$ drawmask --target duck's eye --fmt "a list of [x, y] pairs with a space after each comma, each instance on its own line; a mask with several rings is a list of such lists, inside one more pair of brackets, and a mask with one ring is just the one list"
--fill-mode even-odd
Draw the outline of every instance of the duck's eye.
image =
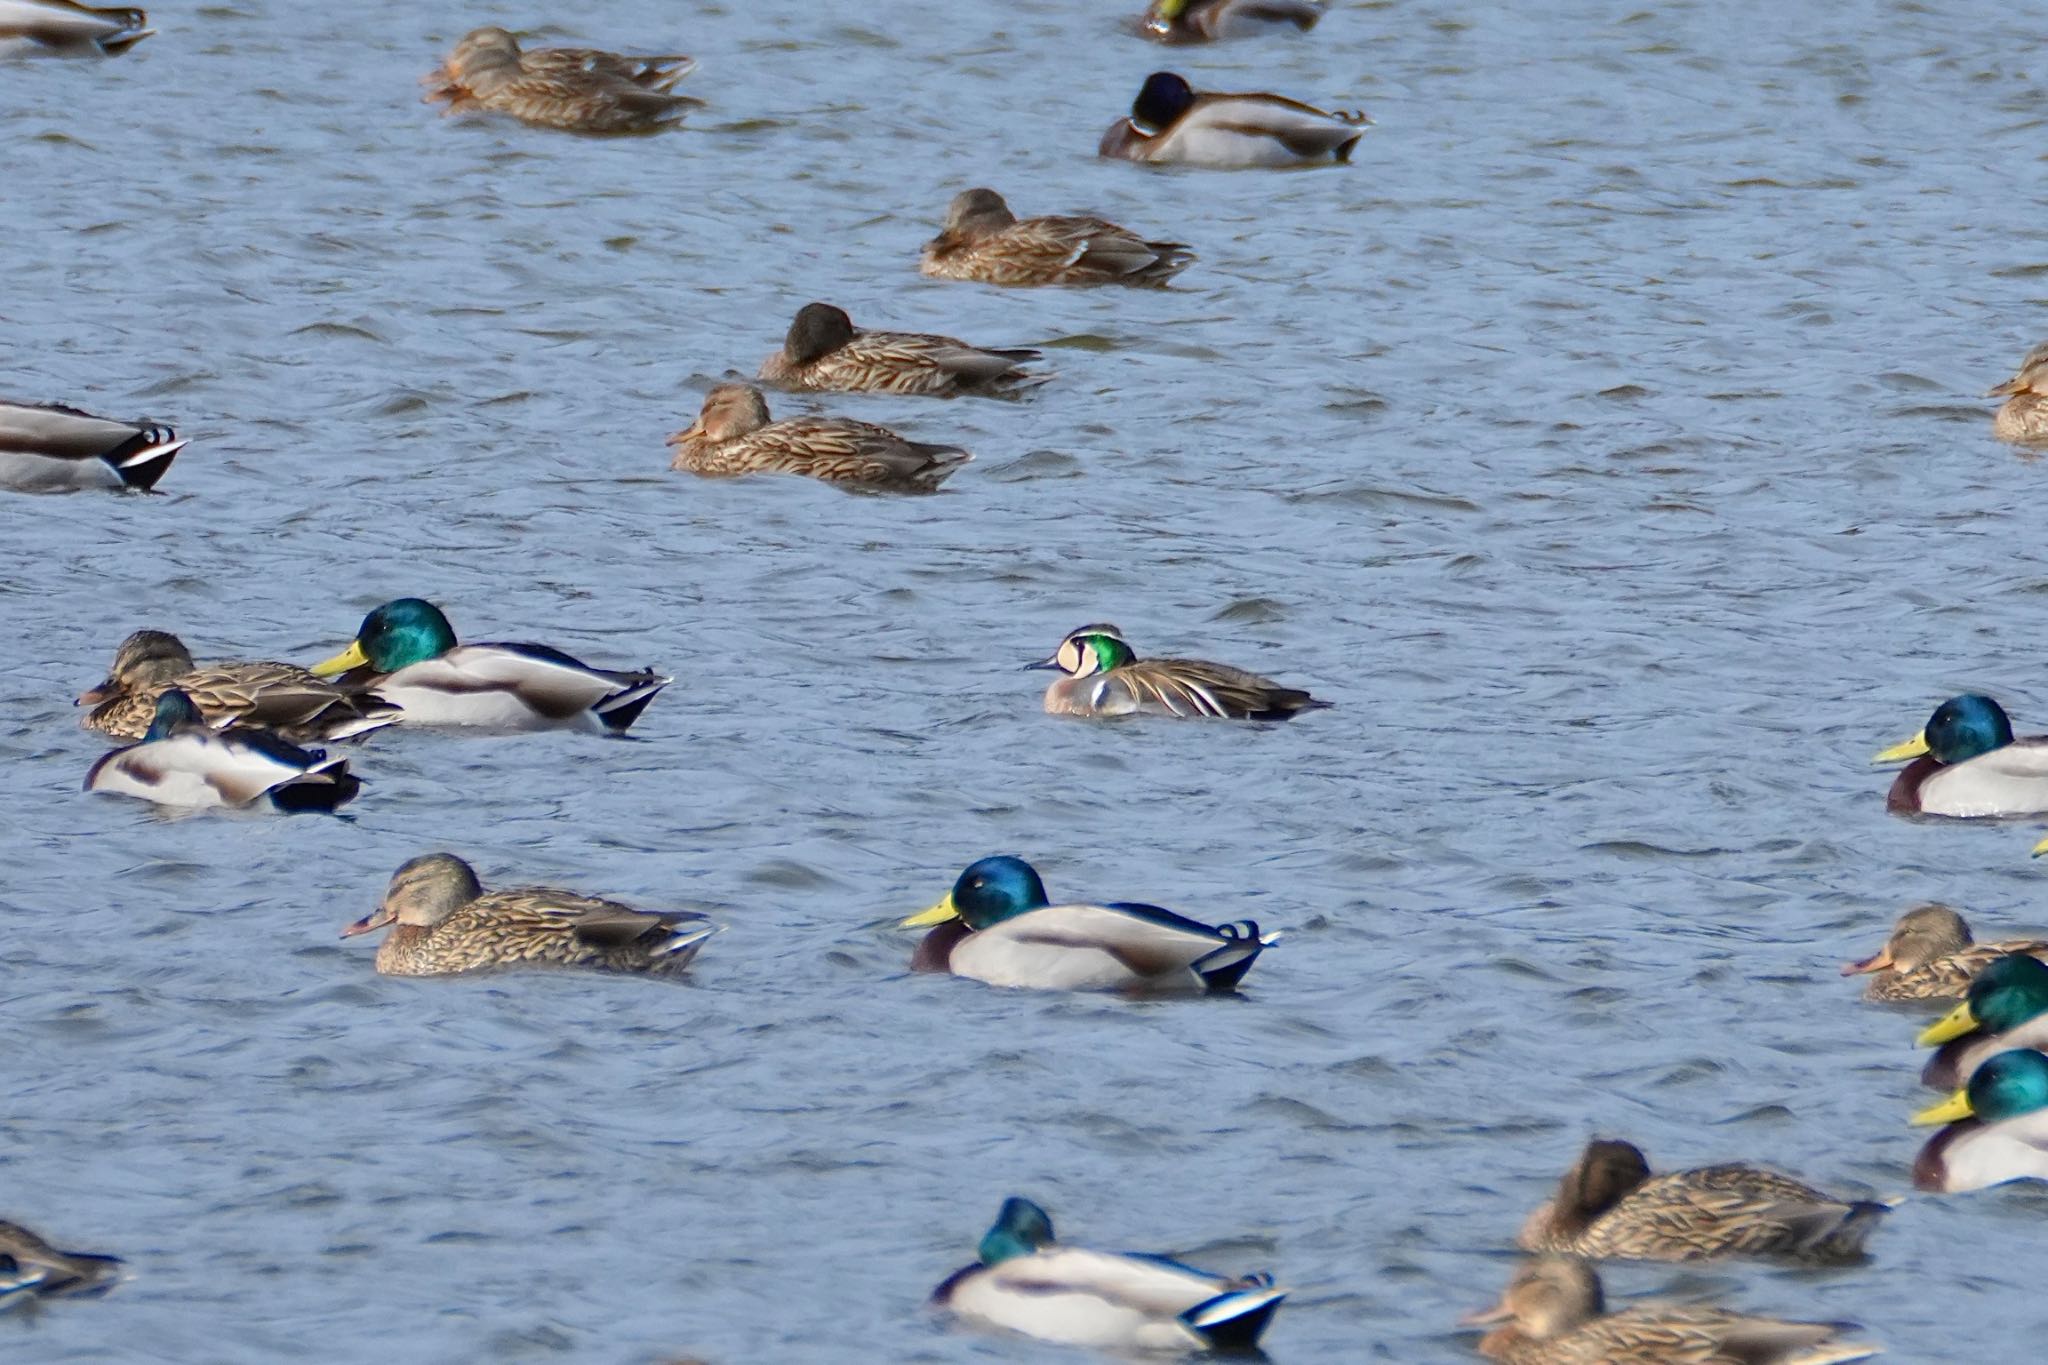
[[972, 890], [984, 887], [987, 883], [985, 877], [977, 876], [968, 882], [968, 889]]

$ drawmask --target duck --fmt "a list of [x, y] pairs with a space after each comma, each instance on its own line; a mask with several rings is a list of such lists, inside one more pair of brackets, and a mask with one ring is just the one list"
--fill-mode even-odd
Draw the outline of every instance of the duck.
[[1808, 1264], [1844, 1264], [1861, 1260], [1864, 1243], [1890, 1204], [1840, 1199], [1772, 1171], [1739, 1164], [1725, 1164], [1653, 1176], [1641, 1150], [1624, 1140], [1594, 1139], [1562, 1179], [1556, 1196], [1539, 1207], [1522, 1227], [1516, 1244], [1522, 1249], [1590, 1258], [1684, 1262], [1729, 1256], [1761, 1257]]
[[1325, 13], [1325, 0], [1153, 0], [1138, 25], [1141, 34], [1167, 44], [1188, 44], [1259, 35], [1290, 27], [1303, 33], [1312, 29]]
[[720, 384], [707, 393], [695, 423], [670, 437], [673, 469], [710, 477], [729, 477], [752, 473], [798, 474], [839, 486], [876, 492], [929, 493], [974, 457], [957, 446], [913, 442], [884, 427], [854, 419], [804, 416], [773, 421], [760, 389], [745, 383]]
[[1256, 1351], [1258, 1340], [1289, 1293], [1265, 1273], [1234, 1277], [1196, 1269], [1164, 1256], [1091, 1250], [1056, 1243], [1050, 1218], [1038, 1204], [1011, 1195], [978, 1246], [976, 1262], [954, 1272], [933, 1291], [928, 1307], [983, 1327], [1002, 1329], [1056, 1344], [1110, 1351]]
[[2022, 1179], [2048, 1179], [2048, 1056], [2028, 1047], [2000, 1053], [1979, 1064], [1966, 1085], [1942, 1101], [1915, 1114], [1910, 1121], [1915, 1126], [1947, 1125], [1917, 1153], [1913, 1176], [1916, 1190], [1959, 1193]]
[[118, 1282], [123, 1261], [113, 1255], [59, 1250], [36, 1233], [16, 1223], [0, 1219], [0, 1307], [20, 1295], [47, 1298], [104, 1294]]
[[1358, 111], [1327, 111], [1273, 94], [1197, 92], [1176, 72], [1155, 72], [1146, 79], [1127, 116], [1116, 121], [1099, 141], [1098, 156], [1154, 164], [1192, 165], [1217, 169], [1276, 168], [1348, 162], [1369, 120]]
[[1095, 622], [1070, 632], [1050, 657], [1023, 666], [1025, 670], [1054, 670], [1067, 675], [1050, 684], [1044, 696], [1044, 709], [1048, 714], [1089, 717], [1115, 717], [1136, 714], [1197, 718], [1269, 721], [1289, 719], [1307, 710], [1327, 708], [1331, 703], [1314, 698], [1310, 693], [1232, 666], [1187, 659], [1139, 659], [1115, 625]]
[[1975, 974], [1993, 960], [2013, 952], [2048, 958], [2048, 940], [2008, 940], [1976, 944], [1967, 923], [1951, 906], [1928, 902], [1901, 915], [1882, 949], [1874, 956], [1842, 966], [1842, 975], [1872, 974], [1864, 996], [1873, 1001], [1929, 1001], [1963, 999]]
[[1922, 732], [1873, 756], [1875, 764], [1908, 761], [1887, 793], [1887, 809], [1893, 813], [1975, 818], [2048, 813], [2048, 735], [2015, 739], [2009, 717], [1996, 701], [1987, 696], [1971, 694], [1951, 698], [1938, 706]]
[[0, 58], [33, 56], [104, 57], [119, 55], [152, 34], [145, 11], [128, 7], [95, 8], [65, 0], [0, 0]]
[[2029, 351], [2012, 377], [1988, 391], [1985, 397], [2007, 397], [1994, 418], [1994, 434], [1997, 440], [2018, 444], [2048, 443], [2048, 343], [2042, 343]]
[[1195, 258], [1184, 243], [1147, 240], [1120, 226], [1090, 216], [1044, 216], [1018, 220], [999, 193], [984, 187], [962, 191], [951, 199], [942, 232], [923, 247], [920, 269], [924, 276], [1005, 286], [1094, 285], [1113, 284], [1162, 288]]
[[1953, 1090], [1966, 1084], [1974, 1072], [1993, 1055], [2019, 1048], [2048, 1049], [2048, 966], [2030, 955], [2015, 953], [1996, 958], [1983, 967], [1970, 982], [1963, 1002], [1919, 1034], [1915, 1044], [1939, 1049], [1923, 1070], [1922, 1083], [1937, 1090]]
[[668, 128], [689, 108], [704, 102], [671, 92], [675, 83], [695, 68], [695, 59], [680, 55], [633, 57], [587, 48], [547, 48], [524, 52], [514, 34], [498, 26], [474, 29], [459, 41], [440, 67], [426, 78], [426, 102], [447, 101], [449, 114], [476, 110], [509, 115], [532, 126], [590, 134], [646, 133]]
[[1020, 857], [999, 854], [968, 865], [941, 902], [901, 922], [904, 928], [935, 926], [916, 951], [912, 970], [946, 972], [1002, 987], [1062, 990], [1117, 990], [1145, 992], [1232, 990], [1274, 938], [1262, 938], [1256, 923], [1247, 919], [1213, 927], [1156, 906], [1129, 903], [1051, 905], [1038, 872]]
[[83, 789], [132, 796], [162, 805], [199, 809], [218, 807], [250, 808], [260, 802], [282, 812], [331, 812], [357, 795], [361, 781], [349, 773], [347, 759], [330, 757], [322, 750], [301, 748], [265, 731], [242, 725], [218, 732], [207, 725], [190, 696], [176, 688], [168, 688], [158, 695], [152, 721], [141, 741], [106, 752], [88, 769]]
[[0, 400], [0, 488], [29, 492], [104, 489], [151, 492], [189, 440], [178, 438], [173, 428], [151, 423], [133, 423], [95, 416], [80, 409], [58, 404], [29, 404]]
[[629, 729], [656, 695], [674, 680], [649, 670], [616, 671], [594, 668], [551, 646], [513, 642], [459, 645], [451, 624], [439, 608], [420, 598], [404, 598], [384, 603], [365, 616], [352, 643], [340, 653], [311, 667], [314, 676], [339, 678], [347, 690], [370, 693], [400, 708], [400, 717], [406, 724], [481, 727], [517, 731], [574, 728], [620, 734]]
[[941, 335], [856, 329], [845, 311], [828, 303], [812, 302], [800, 309], [788, 329], [782, 349], [763, 360], [757, 378], [789, 389], [889, 393], [951, 397], [968, 394], [993, 397], [1011, 397], [1047, 379], [1025, 368], [1043, 354], [1030, 348], [984, 349]]
[[1597, 1271], [1581, 1260], [1543, 1255], [1518, 1268], [1497, 1307], [1465, 1317], [1466, 1326], [1504, 1324], [1484, 1336], [1475, 1348], [1481, 1356], [1513, 1365], [1763, 1365], [1829, 1365], [1871, 1358], [1879, 1348], [1837, 1340], [1851, 1324], [1792, 1321], [1756, 1317], [1709, 1307], [1646, 1303], [1609, 1313]]
[[200, 668], [178, 636], [151, 628], [134, 631], [120, 643], [107, 678], [78, 696], [76, 705], [93, 707], [80, 722], [84, 728], [129, 740], [141, 739], [155, 718], [157, 698], [173, 686], [190, 697], [205, 722], [214, 729], [246, 724], [299, 744], [325, 742], [361, 735], [392, 723], [400, 713], [398, 706], [378, 698], [352, 693], [318, 678], [296, 665], [277, 662], [214, 663]]
[[505, 967], [581, 967], [613, 972], [672, 973], [686, 969], [719, 927], [703, 915], [686, 911], [646, 911], [553, 888], [529, 887], [484, 891], [471, 865], [451, 853], [437, 852], [410, 859], [396, 870], [377, 909], [341, 930], [344, 939], [393, 927], [375, 952], [376, 971], [393, 976], [437, 976]]

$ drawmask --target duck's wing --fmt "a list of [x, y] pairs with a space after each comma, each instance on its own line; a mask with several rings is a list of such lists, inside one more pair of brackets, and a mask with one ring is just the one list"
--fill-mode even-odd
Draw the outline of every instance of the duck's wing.
[[501, 923], [513, 934], [569, 941], [594, 950], [639, 949], [649, 959], [687, 960], [720, 927], [703, 915], [684, 911], [643, 911], [622, 904], [550, 888], [533, 887], [496, 890], [472, 903], [471, 910], [479, 917]]
[[555, 76], [582, 74], [598, 75], [665, 93], [678, 81], [692, 72], [697, 64], [693, 57], [680, 54], [633, 56], [586, 48], [547, 48], [523, 52], [521, 65], [530, 72]]
[[1919, 809], [1925, 813], [1963, 818], [2048, 813], [2048, 737], [2034, 736], [2020, 739], [1960, 763], [1938, 767], [1919, 782]]
[[1649, 1259], [1686, 1259], [1724, 1255], [1753, 1255], [1816, 1260], [1853, 1259], [1888, 1206], [1877, 1202], [1840, 1200], [1778, 1173], [1732, 1163], [1657, 1176], [1638, 1187], [1592, 1224], [1586, 1235], [1611, 1248], [1602, 1254], [1641, 1255]]
[[562, 722], [591, 711], [612, 728], [624, 728], [614, 720], [629, 705], [634, 716], [671, 679], [648, 671], [617, 671], [594, 668], [555, 648], [527, 642], [497, 642], [458, 646], [435, 659], [409, 666], [376, 685], [376, 690], [405, 707], [405, 692], [418, 689], [454, 699], [490, 694], [515, 698], [522, 708], [551, 722]]
[[850, 419], [798, 417], [773, 423], [743, 440], [757, 442], [787, 470], [839, 482], [885, 486], [902, 484], [931, 489], [973, 457], [960, 447], [913, 442], [882, 426]]
[[398, 706], [378, 698], [353, 693], [293, 665], [274, 661], [206, 665], [172, 682], [186, 692], [211, 723], [245, 726], [316, 740], [331, 740], [359, 734], [392, 723], [400, 715]]
[[1076, 272], [1086, 275], [1163, 282], [1194, 259], [1185, 243], [1147, 241], [1127, 229], [1097, 218], [1076, 216], [1050, 216], [1021, 220], [991, 239], [1004, 255], [1013, 253], [1020, 264], [1035, 268]]
[[1264, 946], [1254, 923], [1244, 922], [1221, 927], [1208, 926], [1158, 907], [1126, 903], [1110, 905], [1075, 904], [1043, 907], [979, 930], [953, 948], [954, 970], [1000, 985], [1058, 989], [1111, 989], [1130, 986], [1200, 989], [1206, 985], [1227, 987], [1243, 974]]
[[862, 332], [836, 353], [849, 363], [887, 370], [908, 367], [930, 367], [954, 376], [969, 385], [991, 385], [1003, 380], [1027, 378], [1018, 371], [1021, 364], [1041, 358], [1040, 351], [1024, 348], [992, 350], [974, 347], [957, 339], [941, 335], [888, 332]]
[[1238, 719], [1284, 719], [1301, 710], [1324, 706], [1304, 690], [1286, 687], [1260, 675], [1225, 665], [1193, 660], [1159, 658], [1134, 661], [1101, 675], [1101, 687], [1125, 689], [1136, 708], [1185, 717], [1208, 717]]
[[34, 405], [0, 401], [0, 482], [28, 486], [86, 486], [93, 483], [121, 484], [144, 490], [152, 488], [186, 444], [168, 427], [114, 421], [61, 405]]
[[115, 55], [152, 34], [145, 12], [137, 8], [94, 8], [64, 0], [0, 0], [0, 56], [37, 49], [60, 55]]
[[1875, 1348], [1832, 1341], [1845, 1324], [1794, 1322], [1757, 1318], [1715, 1309], [1659, 1304], [1636, 1306], [1592, 1319], [1557, 1342], [1558, 1349], [1544, 1360], [1561, 1365], [1826, 1365], [1863, 1359], [1875, 1353]]
[[1352, 111], [1327, 111], [1269, 93], [1237, 94], [1209, 93], [1198, 96], [1195, 103], [1163, 136], [1197, 142], [1210, 137], [1273, 141], [1297, 157], [1316, 157], [1335, 153], [1342, 158], [1363, 134], [1365, 115]]
[[0, 1293], [21, 1287], [45, 1296], [101, 1294], [117, 1281], [122, 1260], [116, 1256], [58, 1250], [38, 1235], [19, 1224], [0, 1220], [0, 1260], [11, 1259], [15, 1270], [0, 1281]]

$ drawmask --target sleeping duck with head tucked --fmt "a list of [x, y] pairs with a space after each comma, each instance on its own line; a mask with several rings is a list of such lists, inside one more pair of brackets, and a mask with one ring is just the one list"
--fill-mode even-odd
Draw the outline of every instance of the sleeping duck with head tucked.
[[1873, 763], [1906, 762], [1887, 794], [1887, 809], [1895, 813], [1977, 818], [2048, 813], [2048, 736], [2015, 738], [2009, 718], [1997, 702], [1986, 695], [1966, 694], [1942, 702], [1920, 733], [1873, 756]]

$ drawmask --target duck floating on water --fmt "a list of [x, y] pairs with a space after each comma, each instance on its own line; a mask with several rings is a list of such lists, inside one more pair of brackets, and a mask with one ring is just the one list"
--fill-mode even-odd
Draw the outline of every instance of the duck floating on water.
[[1994, 1055], [2018, 1048], [2048, 1049], [2048, 965], [2027, 954], [2010, 954], [1991, 961], [1970, 982], [1963, 1002], [1918, 1035], [1917, 1046], [1940, 1048], [1923, 1070], [1922, 1083], [1934, 1089], [1953, 1090], [1966, 1084], [1977, 1069]]
[[1358, 111], [1328, 111], [1270, 93], [1197, 92], [1178, 73], [1157, 72], [1148, 77], [1134, 101], [1129, 115], [1114, 123], [1099, 142], [1098, 156], [1156, 164], [1174, 164], [1226, 169], [1290, 167], [1347, 162], [1370, 120]]
[[2013, 952], [2048, 957], [2048, 940], [2005, 940], [1989, 943], [1974, 943], [1967, 921], [1951, 907], [1929, 902], [1902, 914], [1882, 949], [1874, 956], [1842, 966], [1843, 975], [1871, 974], [1864, 996], [1874, 1001], [1952, 1000], [1964, 997], [1974, 976], [1993, 960]]
[[145, 629], [133, 632], [119, 646], [107, 678], [78, 696], [76, 704], [93, 707], [82, 720], [83, 727], [121, 738], [140, 740], [154, 720], [158, 698], [171, 687], [186, 693], [211, 728], [243, 725], [265, 730], [293, 743], [318, 743], [360, 735], [389, 724], [400, 714], [397, 705], [340, 688], [297, 666], [278, 662], [230, 662], [197, 666], [183, 642], [168, 632]]
[[158, 695], [153, 721], [140, 742], [110, 751], [92, 765], [83, 784], [86, 790], [136, 797], [163, 805], [188, 808], [249, 807], [263, 801], [280, 812], [331, 812], [358, 794], [361, 782], [349, 773], [347, 761], [316, 749], [302, 749], [266, 731], [242, 726], [218, 732], [208, 726], [189, 696], [174, 687]]
[[189, 443], [169, 427], [101, 418], [69, 406], [24, 404], [0, 400], [0, 487], [29, 492], [101, 489], [149, 492], [166, 473], [176, 455]]
[[1139, 658], [1116, 625], [1096, 623], [1070, 631], [1050, 657], [1024, 666], [1025, 670], [1057, 670], [1067, 675], [1048, 686], [1043, 705], [1048, 714], [1101, 718], [1139, 714], [1177, 717], [1267, 721], [1289, 719], [1304, 711], [1330, 707], [1304, 690], [1286, 686], [1246, 670], [1198, 660], [1167, 658]]
[[1913, 1115], [1914, 1126], [1947, 1125], [1922, 1148], [1914, 1164], [1914, 1187], [1925, 1191], [1964, 1192], [2022, 1179], [2048, 1179], [2048, 1056], [2031, 1049], [2017, 1049], [1993, 1056], [1977, 1067], [1966, 1086], [1942, 1101]]
[[1141, 34], [1167, 44], [1189, 44], [1261, 35], [1286, 29], [1305, 32], [1313, 28], [1325, 13], [1325, 0], [1154, 0], [1137, 24]]
[[32, 1231], [14, 1222], [0, 1220], [0, 1309], [23, 1300], [91, 1296], [103, 1293], [119, 1282], [122, 1259], [111, 1255], [60, 1250]]
[[1968, 693], [1942, 702], [1920, 733], [1873, 756], [1873, 763], [1907, 762], [1887, 793], [1887, 809], [1895, 813], [1974, 818], [2048, 813], [2048, 737], [2015, 738], [2008, 716], [1999, 704], [1988, 696]]
[[104, 57], [119, 55], [154, 32], [143, 9], [126, 7], [95, 8], [65, 0], [0, 0], [0, 59], [29, 56]]
[[1011, 397], [1047, 379], [1025, 368], [1027, 363], [1041, 358], [1041, 352], [1029, 348], [984, 349], [941, 335], [856, 329], [843, 309], [814, 301], [801, 308], [789, 328], [782, 348], [762, 362], [758, 378], [789, 389], [912, 394], [949, 397], [963, 395]]
[[1120, 226], [1092, 216], [1046, 216], [1018, 219], [998, 192], [984, 187], [959, 192], [950, 203], [942, 232], [923, 247], [920, 271], [928, 277], [979, 282], [1002, 286], [1107, 285], [1163, 287], [1195, 258], [1184, 243], [1147, 240]]
[[498, 27], [483, 27], [464, 35], [438, 69], [427, 76], [426, 102], [447, 101], [449, 113], [476, 111], [506, 114], [532, 126], [590, 134], [647, 133], [668, 128], [689, 108], [704, 102], [672, 93], [672, 85], [695, 68], [695, 59], [680, 55], [633, 57], [587, 48], [548, 48], [524, 51], [513, 33]]
[[844, 487], [876, 492], [931, 493], [974, 456], [957, 446], [910, 441], [886, 427], [849, 418], [802, 416], [773, 421], [761, 390], [745, 383], [726, 383], [709, 390], [693, 425], [669, 437], [673, 469], [710, 477], [730, 477], [758, 473], [801, 475]]
[[2012, 377], [1989, 390], [1985, 397], [2007, 397], [1995, 415], [1994, 434], [1997, 439], [2014, 444], [2048, 444], [2048, 342], [2029, 351]]

